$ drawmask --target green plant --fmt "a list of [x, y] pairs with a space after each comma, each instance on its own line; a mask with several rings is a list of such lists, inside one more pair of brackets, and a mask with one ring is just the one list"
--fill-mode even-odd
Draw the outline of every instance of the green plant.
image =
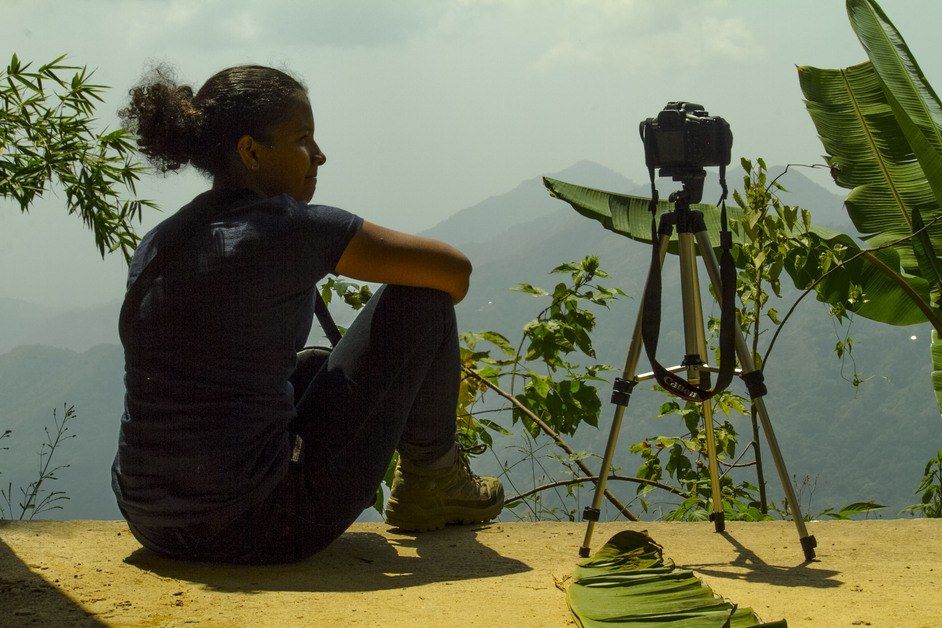
[[[544, 490], [563, 490], [559, 497], [572, 496], [582, 481], [593, 479], [594, 474], [583, 461], [588, 454], [574, 451], [563, 437], [571, 435], [582, 425], [597, 425], [601, 404], [595, 382], [605, 381], [599, 374], [611, 367], [590, 362], [596, 357], [590, 336], [596, 322], [590, 306], [605, 307], [623, 292], [597, 284], [595, 279], [607, 277], [596, 257], [588, 256], [580, 262], [561, 265], [553, 270], [552, 274], [569, 274], [569, 282], [559, 282], [552, 291], [521, 283], [515, 290], [550, 302], [536, 317], [524, 326], [521, 339], [516, 346], [496, 331], [461, 333], [463, 373], [459, 397], [458, 418], [461, 437], [468, 444], [493, 444], [491, 432], [509, 435], [510, 431], [495, 420], [484, 417], [510, 411], [512, 424], [522, 424], [527, 439], [537, 439], [543, 433], [566, 454], [549, 458], [562, 465], [561, 475], [574, 475], [577, 468], [583, 477], [574, 481], [556, 479], [557, 473], [547, 469], [538, 453], [544, 446], [527, 441], [515, 448], [523, 457], [514, 463], [503, 461], [503, 479], [516, 489], [510, 470], [526, 461], [530, 466], [534, 485], [551, 479], [537, 490], [524, 491], [508, 499], [508, 506], [525, 505], [529, 516], [557, 515], [553, 508], [543, 506], [539, 493]], [[489, 390], [499, 396], [499, 408], [488, 407], [484, 400]], [[575, 364], [574, 355], [591, 361], [585, 365]], [[486, 344], [496, 347], [502, 357], [494, 357]], [[627, 509], [616, 501], [617, 507], [628, 514]], [[573, 517], [571, 509], [562, 516]]]
[[331, 304], [334, 295], [338, 296], [344, 303], [356, 311], [365, 306], [373, 294], [371, 288], [367, 285], [361, 285], [339, 278], [329, 277], [321, 287], [321, 295], [324, 300], [325, 304]]
[[[939, 374], [942, 322], [938, 309], [942, 292], [942, 265], [936, 252], [942, 245], [942, 122], [942, 105], [899, 32], [874, 0], [846, 0], [849, 20], [870, 61], [842, 70], [821, 70], [809, 67], [799, 68], [799, 76], [810, 114], [828, 154], [827, 159], [837, 185], [851, 190], [846, 201], [848, 212], [857, 227], [874, 246], [889, 242], [902, 270], [893, 267], [885, 273], [893, 283], [910, 287], [901, 303], [893, 304], [878, 291], [864, 291], [864, 296], [888, 311], [888, 317], [906, 307], [912, 318], [933, 324], [931, 349], [934, 367], [932, 381], [938, 407], [942, 412], [942, 379]], [[906, 510], [938, 511], [931, 471], [937, 459], [929, 460], [919, 491], [925, 491], [922, 503]]]
[[[938, 306], [942, 276], [937, 251], [942, 243], [942, 177], [942, 105], [902, 37], [876, 2], [869, 0], [847, 0], [849, 21], [871, 60], [843, 70], [824, 70], [806, 66], [799, 68], [799, 78], [809, 112], [827, 153], [826, 158], [836, 184], [851, 191], [845, 203], [850, 217], [871, 246], [884, 248], [885, 267], [879, 268], [885, 287], [856, 281], [865, 304], [857, 310], [865, 316], [894, 324], [930, 322], [937, 332], [942, 329]], [[942, 410], [942, 389], [935, 383], [937, 399]], [[897, 299], [889, 299], [889, 291], [897, 291]]]
[[[827, 517], [836, 520], [849, 520], [856, 515], [864, 515], [868, 517], [871, 512], [887, 508], [872, 501], [851, 503], [836, 510], [831, 506], [813, 515], [812, 503], [817, 484], [817, 479], [806, 476], [799, 482], [797, 476], [793, 476], [792, 480], [799, 503], [803, 503], [801, 507], [805, 521], [817, 520]], [[780, 506], [772, 504], [771, 508], [783, 519], [789, 519], [793, 517], [787, 501], [782, 501]]]
[[[54, 433], [45, 426], [46, 441], [42, 443], [38, 453], [39, 465], [37, 478], [25, 487], [18, 488], [21, 497], [14, 507], [13, 500], [14, 488], [9, 482], [6, 489], [0, 489], [0, 519], [16, 518], [20, 520], [31, 519], [44, 512], [62, 508], [57, 502], [69, 499], [64, 491], [50, 490], [44, 487], [48, 482], [58, 480], [56, 473], [70, 465], [61, 465], [53, 466], [53, 456], [65, 439], [74, 438], [75, 434], [69, 434], [68, 423], [76, 417], [74, 406], [63, 405], [63, 414], [60, 421], [54, 409], [53, 413]], [[8, 429], [0, 437], [10, 437], [11, 433]]]
[[99, 132], [93, 129], [95, 107], [107, 87], [90, 82], [93, 74], [85, 68], [63, 64], [64, 55], [34, 70], [14, 54], [11, 61], [0, 73], [0, 197], [13, 198], [24, 212], [55, 183], [64, 193], [68, 213], [77, 214], [93, 232], [95, 243], [101, 254], [119, 249], [129, 261], [139, 239], [133, 230], [133, 220], [139, 219], [143, 208], [156, 206], [147, 200], [120, 200], [121, 189], [136, 195], [135, 185], [144, 167], [132, 160], [135, 150], [125, 129]]
[[[664, 520], [705, 520], [712, 510], [712, 486], [708, 467], [707, 446], [703, 422], [702, 403], [686, 402], [682, 405], [673, 399], [661, 405], [659, 417], [679, 416], [684, 432], [683, 436], [654, 436], [632, 445], [630, 451], [640, 456], [642, 461], [637, 473], [637, 477], [659, 484], [645, 483], [637, 487], [644, 512], [650, 512], [649, 494], [665, 482], [665, 474], [678, 488], [672, 493], [682, 501], [660, 515]], [[722, 471], [718, 473], [720, 490], [727, 519], [752, 520], [767, 518], [755, 498], [756, 487], [750, 483], [735, 479], [731, 473], [734, 469], [754, 465], [740, 463], [742, 455], [737, 458], [738, 434], [729, 417], [731, 410], [745, 415], [745, 400], [729, 391], [723, 391], [713, 398], [713, 426], [718, 463]], [[719, 424], [715, 417], [722, 413], [728, 418]]]
[[922, 493], [921, 502], [905, 508], [902, 512], [921, 512], [928, 518], [942, 518], [942, 450], [940, 450], [935, 457], [927, 462], [924, 471], [924, 475], [915, 493]]
[[[769, 181], [765, 161], [759, 157], [755, 162], [742, 158], [741, 164], [745, 172], [742, 192], [736, 190], [732, 197], [742, 211], [742, 218], [730, 221], [731, 232], [744, 236], [734, 251], [739, 259], [736, 291], [740, 302], [737, 317], [748, 344], [753, 362], [761, 371], [769, 354], [760, 354], [760, 338], [766, 331], [763, 323], [780, 326], [778, 310], [769, 304], [769, 289], [775, 297], [781, 298], [781, 276], [788, 258], [796, 249], [806, 246], [803, 237], [811, 225], [810, 213], [805, 209], [789, 206], [781, 202], [776, 192], [786, 191], [777, 178]], [[755, 407], [750, 407], [752, 440], [749, 444], [754, 454], [760, 513], [768, 513], [768, 501], [761, 452], [758, 414]], [[714, 332], [719, 331], [714, 319], [711, 323]]]
[[[605, 381], [598, 374], [612, 367], [594, 364], [584, 366], [570, 362], [567, 357], [575, 353], [594, 360], [595, 354], [590, 335], [595, 325], [595, 315], [583, 303], [606, 307], [610, 301], [623, 293], [617, 289], [611, 289], [592, 283], [597, 277], [604, 278], [608, 275], [599, 267], [598, 258], [589, 256], [580, 263], [565, 264], [554, 269], [552, 274], [570, 274], [571, 282], [559, 282], [552, 292], [527, 284], [520, 284], [515, 290], [539, 298], [550, 298], [551, 302], [532, 320], [524, 326], [522, 338], [516, 348], [503, 336], [495, 332], [462, 333], [462, 359], [468, 369], [480, 364], [476, 371], [477, 375], [495, 383], [502, 378], [508, 380], [507, 389], [519, 403], [511, 408], [513, 423], [521, 422], [532, 436], [537, 436], [542, 430], [532, 417], [536, 416], [556, 432], [571, 435], [583, 423], [596, 425], [600, 406], [597, 390], [591, 382]], [[476, 399], [475, 391], [484, 391], [477, 377], [463, 378], [462, 409], [467, 409]], [[472, 421], [463, 426], [472, 441], [487, 437], [483, 425]], [[477, 345], [483, 340], [495, 345], [503, 354], [504, 358], [492, 358], [489, 351], [477, 351]], [[473, 418], [473, 413], [463, 412], [464, 416]], [[516, 391], [522, 381], [522, 391]]]

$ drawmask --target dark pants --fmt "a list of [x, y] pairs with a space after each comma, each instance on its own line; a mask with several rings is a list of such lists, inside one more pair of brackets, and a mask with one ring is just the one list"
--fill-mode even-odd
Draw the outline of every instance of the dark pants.
[[387, 285], [375, 294], [322, 366], [316, 367], [317, 355], [301, 353], [295, 377], [298, 416], [289, 429], [303, 439], [302, 460], [290, 463], [286, 477], [267, 498], [230, 522], [213, 522], [180, 528], [130, 527], [142, 544], [162, 554], [178, 558], [245, 563], [277, 563], [298, 560], [319, 551], [343, 533], [365, 508], [371, 506], [394, 451], [415, 462], [431, 461], [444, 455], [454, 444], [459, 368], [459, 356], [454, 308], [446, 292]]

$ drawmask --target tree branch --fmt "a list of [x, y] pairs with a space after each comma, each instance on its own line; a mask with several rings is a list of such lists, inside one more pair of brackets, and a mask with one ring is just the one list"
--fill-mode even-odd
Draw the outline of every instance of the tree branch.
[[[586, 481], [597, 482], [599, 477], [596, 475], [557, 481], [537, 487], [506, 499], [504, 503], [511, 503], [542, 491], [558, 487], [581, 483]], [[689, 493], [683, 491], [675, 487], [654, 481], [630, 476], [613, 475], [607, 476], [607, 480], [628, 481], [652, 486], [683, 497], [689, 497]]]

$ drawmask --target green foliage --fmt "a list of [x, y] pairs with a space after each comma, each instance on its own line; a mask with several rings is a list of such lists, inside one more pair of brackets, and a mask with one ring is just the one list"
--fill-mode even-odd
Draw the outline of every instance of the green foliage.
[[[938, 378], [938, 335], [942, 325], [938, 311], [942, 290], [942, 264], [936, 252], [942, 244], [942, 104], [898, 31], [875, 0], [846, 0], [849, 20], [870, 61], [842, 70], [822, 70], [810, 67], [799, 67], [799, 77], [810, 115], [826, 150], [828, 163], [837, 184], [851, 190], [845, 202], [850, 216], [872, 246], [890, 246], [903, 270], [897, 273], [893, 264], [885, 273], [897, 285], [909, 286], [904, 302], [917, 310], [934, 326], [932, 347], [934, 368], [932, 379], [938, 407], [942, 412], [942, 378]], [[936, 513], [931, 470], [936, 461], [928, 461], [924, 478], [917, 492], [924, 491], [922, 503], [909, 509]], [[884, 293], [864, 290], [864, 297], [888, 307]]]
[[144, 207], [155, 208], [154, 204], [145, 200], [120, 200], [120, 188], [135, 196], [135, 186], [144, 168], [132, 159], [135, 149], [127, 132], [122, 129], [99, 132], [93, 129], [95, 107], [107, 87], [90, 82], [93, 74], [85, 68], [63, 64], [64, 56], [33, 70], [13, 55], [11, 62], [0, 74], [0, 197], [13, 198], [26, 213], [37, 197], [42, 197], [55, 183], [63, 190], [68, 212], [79, 216], [93, 232], [96, 245], [102, 255], [109, 251], [120, 250], [129, 261], [138, 241], [132, 223], [139, 220]]
[[[57, 502], [69, 499], [65, 492], [45, 489], [44, 485], [51, 481], [57, 480], [56, 473], [70, 465], [52, 466], [52, 459], [57, 449], [65, 439], [76, 437], [68, 434], [68, 423], [76, 417], [74, 406], [64, 406], [61, 421], [53, 410], [53, 422], [56, 430], [52, 433], [48, 427], [44, 428], [47, 440], [42, 444], [39, 453], [39, 466], [37, 478], [26, 487], [19, 487], [21, 498], [14, 507], [13, 502], [14, 489], [10, 482], [5, 489], [0, 489], [0, 519], [31, 519], [43, 512], [62, 508]], [[11, 436], [11, 431], [7, 430], [1, 435], [0, 439]]]
[[[84, 67], [64, 65], [64, 55], [34, 70], [14, 54], [9, 64], [0, 73], [0, 197], [13, 199], [24, 213], [55, 184], [64, 193], [68, 214], [77, 214], [93, 232], [95, 243], [102, 257], [107, 252], [120, 250], [128, 263], [139, 240], [131, 224], [136, 218], [139, 222], [144, 207], [156, 208], [147, 200], [120, 200], [120, 188], [135, 196], [135, 186], [144, 168], [132, 160], [135, 150], [125, 129], [99, 132], [93, 129], [95, 107], [107, 87], [90, 82], [93, 74]], [[67, 423], [74, 417], [74, 408], [67, 407], [61, 421], [54, 415], [55, 437], [46, 429], [47, 442], [41, 444], [39, 476], [27, 488], [19, 488], [22, 498], [17, 504], [20, 519], [33, 517], [45, 511], [62, 508], [56, 502], [69, 498], [61, 491], [49, 491], [43, 496], [44, 483], [57, 479], [55, 474], [65, 466], [51, 467], [53, 454], [68, 431]], [[0, 504], [0, 517], [14, 516], [12, 483], [0, 493], [6, 505]], [[0, 438], [9, 437], [11, 431], [5, 431]]]
[[[493, 331], [464, 333], [460, 335], [463, 372], [459, 394], [458, 411], [459, 431], [463, 442], [493, 444], [491, 433], [511, 434], [509, 430], [496, 421], [484, 418], [485, 414], [510, 411], [512, 424], [522, 424], [529, 439], [536, 439], [542, 434], [547, 434], [563, 447], [562, 435], [571, 435], [582, 425], [597, 425], [601, 404], [595, 382], [605, 381], [598, 374], [612, 367], [591, 362], [596, 357], [590, 335], [597, 322], [590, 306], [605, 307], [624, 292], [597, 284], [596, 278], [607, 278], [596, 257], [589, 256], [578, 263], [563, 264], [551, 273], [569, 275], [569, 281], [559, 283], [550, 291], [528, 284], [520, 284], [514, 291], [550, 301], [533, 320], [524, 325], [521, 339], [516, 347], [503, 335]], [[528, 440], [522, 447], [523, 459], [531, 461], [534, 480], [549, 473], [534, 452], [535, 446]], [[478, 409], [490, 388], [497, 389], [510, 404], [497, 409]], [[572, 474], [574, 465], [586, 472], [582, 454], [570, 451], [567, 458], [554, 458], [564, 469], [564, 474]], [[561, 516], [553, 508], [543, 507], [538, 494], [525, 501], [532, 515]], [[509, 472], [515, 465], [505, 461], [503, 478], [509, 478]], [[579, 483], [566, 484], [567, 495], [572, 495]], [[574, 363], [577, 356], [589, 362], [585, 365]], [[574, 516], [571, 510], [562, 517], [569, 518]]]
[[[817, 480], [806, 475], [800, 482], [796, 475], [792, 479], [797, 499], [804, 513], [803, 517], [805, 521], [818, 520], [827, 517], [836, 520], [849, 520], [856, 515], [864, 515], [868, 517], [871, 512], [887, 508], [872, 501], [851, 503], [837, 510], [831, 507], [826, 508], [814, 515], [810, 514], [814, 511], [812, 507], [814, 494], [817, 486]], [[782, 501], [780, 505], [772, 504], [772, 508], [782, 519], [789, 519], [794, 516], [787, 501]]]
[[741, 164], [746, 173], [743, 179], [743, 191], [734, 191], [733, 198], [742, 211], [741, 217], [730, 221], [730, 230], [741, 237], [734, 251], [740, 270], [737, 277], [737, 293], [742, 306], [736, 311], [743, 334], [752, 339], [752, 357], [758, 369], [763, 369], [764, 357], [757, 353], [759, 338], [763, 331], [763, 319], [775, 326], [781, 325], [778, 309], [770, 306], [768, 288], [777, 297], [781, 297], [781, 276], [789, 259], [808, 248], [807, 235], [811, 228], [811, 216], [808, 210], [783, 204], [776, 192], [787, 192], [777, 179], [769, 181], [765, 161], [760, 158], [754, 162], [744, 158]]
[[[596, 425], [601, 405], [594, 382], [605, 381], [597, 374], [612, 367], [598, 364], [581, 365], [570, 362], [570, 356], [576, 354], [588, 358], [596, 358], [590, 335], [595, 325], [595, 315], [583, 305], [605, 306], [623, 292], [592, 283], [597, 277], [606, 279], [607, 275], [599, 266], [598, 259], [590, 256], [579, 263], [564, 264], [554, 269], [553, 274], [570, 274], [570, 281], [558, 283], [552, 292], [523, 283], [514, 290], [539, 298], [549, 298], [551, 302], [538, 316], [524, 326], [522, 339], [516, 349], [504, 336], [495, 332], [463, 333], [462, 363], [496, 385], [503, 379], [509, 380], [509, 389], [522, 407], [512, 407], [512, 423], [522, 422], [533, 438], [540, 434], [541, 428], [523, 409], [529, 410], [558, 433], [572, 435], [581, 424]], [[480, 380], [466, 374], [462, 381], [462, 391], [459, 403], [459, 416], [467, 417], [464, 427], [473, 441], [485, 437], [483, 429], [486, 425], [474, 420], [470, 408], [485, 389]], [[504, 357], [492, 358], [490, 350], [478, 351], [479, 342], [487, 342], [495, 346]], [[521, 380], [523, 391], [515, 393], [516, 383]]]
[[334, 295], [340, 297], [342, 301], [356, 311], [363, 308], [372, 296], [372, 289], [367, 285], [361, 285], [336, 277], [329, 277], [324, 283], [321, 288], [321, 296], [326, 304], [331, 304]]
[[[679, 505], [663, 515], [664, 520], [705, 520], [712, 510], [712, 492], [701, 404], [687, 401], [683, 405], [672, 399], [661, 405], [659, 417], [679, 416], [685, 433], [681, 436], [654, 436], [632, 445], [630, 451], [641, 456], [642, 463], [637, 472], [638, 478], [651, 482], [638, 486], [638, 492], [642, 497], [642, 506], [647, 513], [651, 506], [645, 499], [658, 483], [673, 481], [680, 489], [677, 493], [683, 499]], [[714, 433], [718, 462], [726, 471], [720, 476], [720, 490], [727, 519], [746, 520], [758, 520], [766, 518], [754, 496], [755, 486], [745, 481], [736, 482], [728, 472], [738, 465], [733, 460], [736, 456], [738, 444], [738, 433], [729, 419], [717, 424], [714, 417]], [[725, 390], [713, 398], [715, 412], [722, 412], [727, 416], [732, 409], [745, 414], [745, 399]]]
[[924, 475], [915, 493], [922, 493], [921, 502], [905, 508], [902, 512], [921, 512], [928, 518], [942, 518], [942, 450], [939, 450], [935, 458], [928, 460], [924, 470]]
[[936, 397], [937, 405], [942, 411], [942, 339], [934, 328], [931, 333], [931, 340], [930, 353], [932, 365], [932, 370], [930, 374], [932, 384]]
[[826, 509], [813, 518], [818, 519], [826, 516], [836, 520], [850, 520], [853, 515], [867, 515], [871, 512], [885, 508], [885, 506], [872, 502], [858, 502], [847, 505], [836, 511], [831, 508]]
[[[870, 245], [884, 252], [874, 260], [884, 278], [884, 286], [844, 279], [845, 287], [860, 287], [865, 301], [857, 310], [880, 321], [929, 321], [939, 330], [942, 326], [936, 305], [940, 294], [940, 265], [936, 252], [942, 244], [942, 136], [939, 126], [942, 115], [942, 104], [926, 79], [902, 37], [875, 1], [869, 0], [847, 0], [849, 19], [870, 60], [843, 70], [824, 70], [807, 66], [799, 67], [799, 79], [809, 113], [827, 152], [826, 159], [837, 184], [851, 191], [846, 200], [847, 212]], [[901, 289], [896, 304], [888, 298], [888, 290]]]

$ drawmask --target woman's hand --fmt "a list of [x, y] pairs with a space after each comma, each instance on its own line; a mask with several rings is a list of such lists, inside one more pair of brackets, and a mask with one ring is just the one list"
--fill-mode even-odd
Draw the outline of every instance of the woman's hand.
[[438, 289], [450, 294], [454, 303], [460, 302], [468, 291], [471, 263], [465, 255], [450, 245], [440, 241], [402, 233], [364, 221], [361, 229], [348, 244], [335, 269], [338, 274], [362, 281]]

